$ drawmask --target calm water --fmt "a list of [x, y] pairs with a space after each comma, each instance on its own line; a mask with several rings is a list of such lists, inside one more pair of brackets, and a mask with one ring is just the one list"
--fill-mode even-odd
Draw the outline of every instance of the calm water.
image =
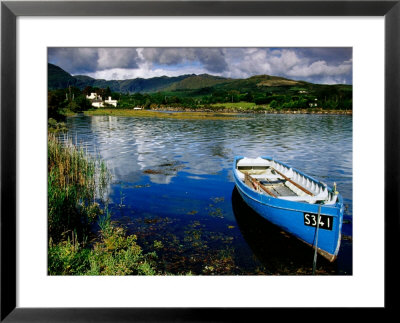
[[154, 239], [162, 243], [157, 246], [159, 268], [173, 274], [217, 274], [222, 275], [253, 274], [293, 275], [310, 274], [312, 269], [313, 250], [296, 239], [286, 234], [250, 210], [236, 191], [231, 170], [234, 155], [253, 157], [264, 155], [271, 156], [331, 185], [335, 181], [346, 205], [342, 244], [337, 263], [330, 264], [318, 256], [318, 274], [349, 275], [352, 271], [352, 116], [290, 115], [244, 115], [232, 120], [177, 120], [150, 118], [120, 117], [97, 117], [76, 116], [67, 119], [69, 134], [73, 141], [85, 145], [91, 154], [100, 155], [106, 162], [113, 175], [109, 196], [113, 219], [126, 226], [129, 232], [137, 234], [139, 242], [147, 252], [154, 250]]

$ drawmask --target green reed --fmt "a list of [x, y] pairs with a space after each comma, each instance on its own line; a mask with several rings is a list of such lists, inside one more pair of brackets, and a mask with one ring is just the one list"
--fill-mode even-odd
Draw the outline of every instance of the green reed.
[[100, 212], [98, 201], [104, 197], [105, 191], [111, 177], [103, 161], [93, 158], [86, 154], [84, 150], [75, 146], [69, 141], [65, 144], [61, 144], [53, 134], [48, 134], [48, 232], [49, 236], [54, 242], [58, 242], [61, 238], [63, 233], [71, 231], [77, 232], [80, 237], [87, 233], [88, 227], [97, 217]]
[[[65, 144], [60, 143], [54, 134], [49, 133], [48, 138], [48, 235], [49, 239], [48, 260], [48, 274], [53, 275], [152, 275], [156, 273], [154, 266], [155, 253], [143, 254], [142, 248], [136, 243], [136, 235], [127, 235], [126, 230], [111, 222], [111, 215], [108, 208], [101, 208], [99, 202], [103, 202], [111, 176], [104, 162], [100, 159], [90, 157], [83, 149], [76, 146], [69, 139]], [[90, 230], [96, 221], [100, 231], [98, 237]], [[89, 236], [95, 237], [89, 244], [87, 241]]]

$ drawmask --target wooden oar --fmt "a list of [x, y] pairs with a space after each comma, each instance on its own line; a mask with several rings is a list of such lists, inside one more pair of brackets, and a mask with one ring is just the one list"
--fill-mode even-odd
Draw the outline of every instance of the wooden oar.
[[304, 192], [312, 196], [314, 196], [314, 194], [309, 191], [305, 188], [297, 183], [293, 181], [289, 178], [287, 177], [283, 174], [274, 168], [273, 167], [274, 171], [275, 171], [286, 180], [288, 181]]
[[268, 189], [260, 183], [258, 181], [259, 186], [262, 189], [268, 194], [274, 197], [278, 197], [274, 194]]
[[260, 188], [266, 192], [268, 194], [274, 197], [278, 197], [268, 189], [261, 184], [258, 180], [252, 177], [249, 174], [245, 173], [245, 183], [246, 181], [251, 183], [255, 189]]

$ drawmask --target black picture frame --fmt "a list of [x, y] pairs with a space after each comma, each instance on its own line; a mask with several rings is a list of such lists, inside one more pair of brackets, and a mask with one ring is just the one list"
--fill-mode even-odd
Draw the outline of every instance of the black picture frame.
[[[226, 321], [230, 322], [237, 321], [244, 316], [266, 315], [265, 311], [270, 310], [269, 316], [278, 311], [287, 313], [288, 309], [248, 308], [89, 308], [22, 308], [16, 307], [17, 293], [17, 280], [16, 249], [17, 245], [16, 226], [16, 192], [17, 188], [16, 175], [16, 136], [17, 132], [16, 115], [16, 53], [16, 19], [20, 16], [382, 16], [385, 20], [385, 153], [385, 225], [385, 308], [376, 308], [380, 316], [384, 310], [386, 314], [397, 306], [395, 292], [399, 284], [399, 276], [395, 271], [398, 251], [396, 238], [399, 237], [399, 165], [400, 148], [399, 144], [400, 78], [400, 0], [388, 1], [274, 1], [262, 0], [260, 1], [99, 1], [94, 7], [92, 1], [2, 1], [1, 6], [1, 242], [1, 295], [1, 322], [93, 322], [147, 322]], [[327, 308], [323, 316], [340, 317], [335, 310]], [[247, 321], [253, 321], [249, 316]], [[317, 316], [321, 319], [321, 313]]]

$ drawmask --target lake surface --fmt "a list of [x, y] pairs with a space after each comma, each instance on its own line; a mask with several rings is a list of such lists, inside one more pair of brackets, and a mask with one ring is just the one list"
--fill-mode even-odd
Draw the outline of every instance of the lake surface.
[[254, 114], [216, 120], [196, 120], [99, 116], [89, 117], [81, 115], [67, 118], [68, 135], [74, 142], [85, 146], [90, 154], [99, 156], [105, 160], [113, 176], [109, 195], [112, 219], [125, 226], [129, 233], [135, 233], [145, 252], [157, 250], [159, 270], [173, 274], [216, 275], [308, 275], [312, 272], [313, 249], [282, 231], [253, 212], [243, 201], [235, 188], [232, 172], [233, 159], [235, 155], [251, 157], [270, 156], [332, 186], [335, 181], [346, 205], [341, 248], [337, 261], [332, 265], [319, 256], [317, 266], [317, 274], [352, 275], [352, 117], [335, 115], [274, 115]]

